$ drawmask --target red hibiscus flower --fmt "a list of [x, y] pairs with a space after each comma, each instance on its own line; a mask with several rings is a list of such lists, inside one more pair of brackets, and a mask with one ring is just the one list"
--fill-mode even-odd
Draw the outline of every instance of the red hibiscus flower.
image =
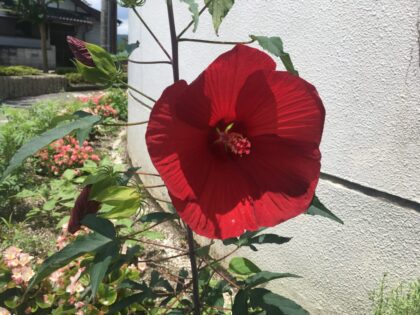
[[73, 208], [71, 212], [70, 219], [68, 225], [68, 231], [73, 234], [79, 230], [81, 226], [81, 222], [86, 215], [90, 214], [94, 214], [98, 212], [100, 208], [100, 203], [93, 200], [89, 200], [89, 196], [91, 189], [91, 185], [87, 185], [82, 191], [78, 197]]
[[275, 71], [276, 64], [267, 54], [246, 46], [238, 45], [230, 51], [221, 55], [189, 86], [185, 81], [180, 81], [167, 88], [153, 108], [146, 135], [146, 141], [152, 161], [164, 180], [174, 205], [181, 218], [197, 233], [206, 237], [224, 239], [241, 235], [246, 230], [251, 231], [276, 225], [306, 211], [311, 203], [320, 174], [320, 156], [319, 146], [322, 134], [325, 112], [321, 101], [314, 87], [302, 79], [286, 72]]
[[67, 40], [69, 47], [72, 52], [74, 56], [78, 61], [86, 66], [93, 67], [95, 67], [95, 64], [90, 53], [89, 52], [84, 41], [81, 40], [71, 36], [67, 36]]

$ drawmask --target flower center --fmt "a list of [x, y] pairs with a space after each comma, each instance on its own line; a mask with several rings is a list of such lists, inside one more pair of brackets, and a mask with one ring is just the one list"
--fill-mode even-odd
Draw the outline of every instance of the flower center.
[[236, 132], [229, 132], [229, 126], [223, 131], [217, 130], [219, 138], [216, 141], [216, 143], [223, 143], [226, 149], [231, 151], [234, 154], [241, 156], [250, 154], [251, 142], [245, 137], [241, 134]]

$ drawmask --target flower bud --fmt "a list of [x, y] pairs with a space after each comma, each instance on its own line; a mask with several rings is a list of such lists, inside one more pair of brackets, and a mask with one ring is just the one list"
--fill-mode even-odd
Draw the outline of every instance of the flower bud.
[[77, 232], [81, 227], [81, 222], [87, 214], [94, 214], [98, 212], [100, 208], [100, 203], [93, 200], [89, 200], [89, 197], [91, 189], [91, 185], [87, 185], [82, 191], [78, 197], [73, 208], [71, 212], [70, 219], [68, 225], [68, 231], [73, 234]]
[[95, 67], [95, 64], [90, 53], [89, 52], [84, 41], [81, 40], [71, 36], [67, 36], [67, 41], [70, 49], [77, 60], [84, 65], [90, 67]]

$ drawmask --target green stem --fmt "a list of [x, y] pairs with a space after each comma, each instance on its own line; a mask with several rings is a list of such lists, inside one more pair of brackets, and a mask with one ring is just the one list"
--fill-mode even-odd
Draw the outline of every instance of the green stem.
[[129, 89], [130, 89], [134, 91], [147, 99], [155, 103], [156, 101], [156, 100], [142, 92], [126, 83], [122, 81], [120, 83], [122, 84]]
[[159, 40], [158, 39], [157, 37], [150, 28], [140, 15], [137, 10], [137, 9], [133, 7], [132, 9], [143, 25], [147, 30], [152, 37], [162, 50], [171, 62], [171, 60], [172, 60], [170, 55]]
[[137, 61], [129, 59], [128, 58], [128, 62], [136, 64], [167, 64], [171, 65], [173, 63], [170, 61]]
[[143, 121], [141, 122], [125, 123], [105, 123], [101, 125], [106, 126], [127, 126], [125, 127], [131, 126], [147, 124], [149, 122], [147, 121]]
[[247, 41], [243, 41], [239, 42], [235, 41], [219, 41], [207, 40], [199, 39], [183, 38], [179, 38], [178, 41], [181, 42], [185, 42], [185, 41], [202, 43], [211, 44], [229, 45], [244, 44], [250, 44], [254, 42], [255, 41], [254, 39]]

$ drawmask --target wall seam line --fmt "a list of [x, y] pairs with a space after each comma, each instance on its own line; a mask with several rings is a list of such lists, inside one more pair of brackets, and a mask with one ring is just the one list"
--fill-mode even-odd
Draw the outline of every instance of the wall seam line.
[[405, 208], [411, 209], [416, 211], [420, 213], [420, 203], [412, 200], [408, 199], [383, 191], [374, 188], [368, 187], [358, 183], [339, 177], [329, 174], [321, 172], [320, 178], [323, 180], [337, 184], [338, 184], [344, 187], [374, 198], [384, 200], [388, 202], [399, 206]]

